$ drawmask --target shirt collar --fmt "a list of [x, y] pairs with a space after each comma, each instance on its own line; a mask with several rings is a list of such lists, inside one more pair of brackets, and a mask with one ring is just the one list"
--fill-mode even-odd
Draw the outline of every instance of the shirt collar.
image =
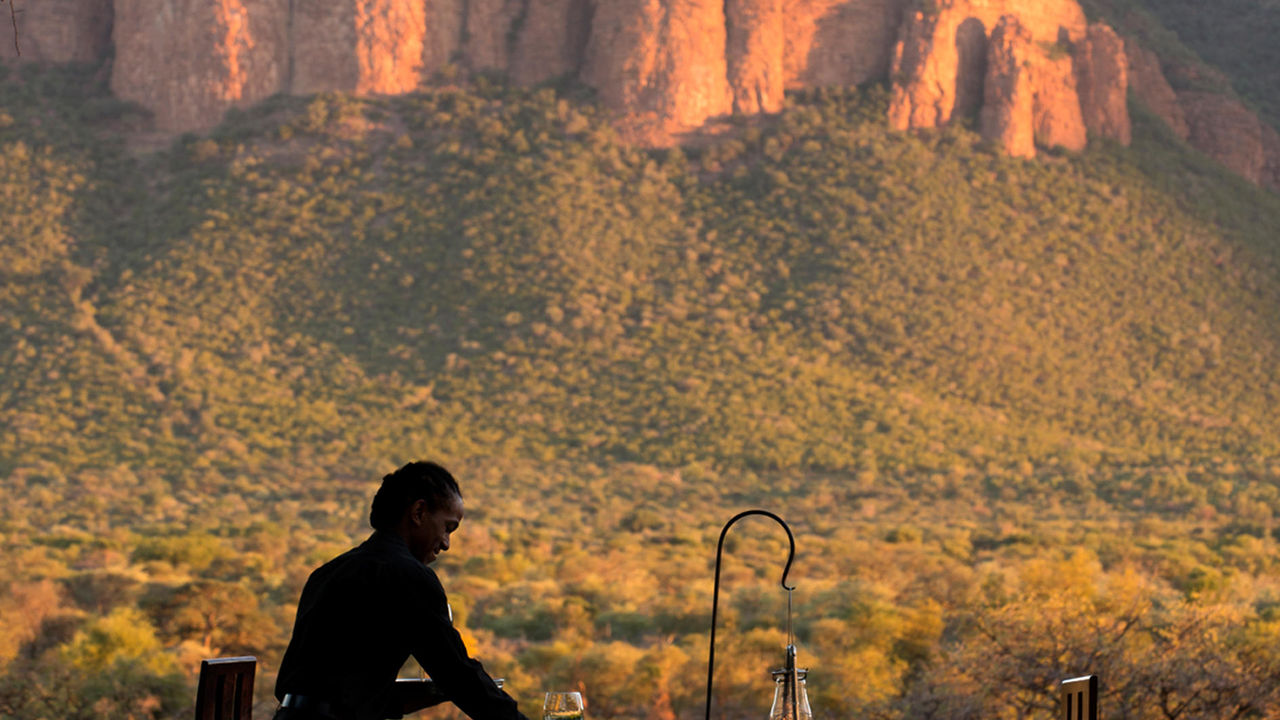
[[390, 532], [386, 532], [379, 530], [375, 530], [366, 541], [366, 544], [376, 548], [404, 554], [413, 557], [407, 544], [404, 539], [397, 534]]

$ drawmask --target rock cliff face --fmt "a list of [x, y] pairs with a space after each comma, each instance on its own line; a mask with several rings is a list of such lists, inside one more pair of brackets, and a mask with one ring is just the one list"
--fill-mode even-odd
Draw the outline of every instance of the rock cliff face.
[[525, 85], [534, 84], [555, 78], [576, 75], [582, 66], [593, 21], [594, 4], [588, 0], [540, 0], [529, 3], [516, 36], [510, 64], [510, 75], [515, 82]]
[[1036, 142], [1039, 146], [1079, 151], [1085, 147], [1088, 139], [1069, 41], [1061, 41], [1049, 47], [1039, 43], [1033, 50], [1030, 66], [1034, 91], [1033, 110]]
[[1108, 25], [1096, 23], [1089, 26], [1087, 34], [1074, 53], [1080, 104], [1085, 125], [1089, 131], [1103, 137], [1115, 139], [1127, 146], [1131, 141], [1132, 131], [1127, 102], [1127, 90], [1130, 86], [1128, 58], [1123, 40]]
[[1254, 183], [1280, 188], [1280, 139], [1274, 129], [1268, 126], [1238, 100], [1217, 94], [1194, 91], [1178, 92], [1179, 102], [1185, 113], [1189, 134], [1188, 139], [1193, 146]]
[[286, 69], [280, 53], [287, 40], [286, 2], [279, 0], [115, 0], [113, 35], [115, 54], [111, 82], [112, 90], [120, 97], [140, 103], [154, 112], [156, 125], [160, 130], [177, 131], [206, 128], [217, 122], [228, 107], [255, 102], [281, 89]]
[[1076, 0], [941, 0], [927, 12], [918, 9], [906, 19], [893, 61], [893, 88], [889, 121], [897, 129], [928, 128], [970, 119], [978, 113], [983, 134], [1021, 156], [1031, 155], [1024, 129], [1030, 127], [1035, 146], [1083, 149], [1089, 130], [1128, 143], [1129, 125], [1124, 98], [1127, 91], [1127, 68], [1120, 39], [1100, 26], [1090, 27]]
[[647, 144], [666, 143], [670, 134], [698, 126], [710, 117], [729, 114], [732, 108], [732, 94], [728, 83], [723, 0], [686, 0], [677, 4], [655, 0], [615, 0], [597, 5], [581, 78], [599, 93], [598, 97], [616, 116], [625, 137]]
[[11, 60], [18, 58], [20, 49], [22, 61], [63, 63], [70, 62], [90, 63], [99, 61], [108, 51], [111, 37], [112, 15], [111, 0], [42, 0], [41, 2], [22, 4], [17, 18], [19, 42], [15, 45], [8, 7], [1, 8], [0, 19], [0, 59]]
[[[1280, 136], [1236, 100], [1204, 92], [1174, 92], [1156, 55], [1100, 24], [1088, 24], [1078, 0], [662, 0], [113, 0], [42, 0], [28, 4], [19, 20], [24, 62], [99, 62], [113, 54], [111, 85], [117, 94], [154, 110], [156, 129], [173, 132], [205, 129], [217, 123], [228, 108], [251, 104], [277, 92], [301, 94], [329, 90], [369, 94], [409, 92], [442, 72], [499, 72], [526, 86], [568, 76], [594, 87], [626, 139], [643, 144], [665, 144], [717, 117], [777, 112], [787, 89], [892, 80], [890, 124], [902, 131], [968, 121], [1016, 156], [1032, 156], [1038, 147], [1083, 148], [1090, 133], [1129, 143], [1128, 90], [1168, 123], [1173, 132], [1253, 181], [1280, 187]], [[0, 59], [13, 60], [13, 45], [0, 36]]]
[[727, 0], [724, 4], [726, 31], [726, 57], [728, 80], [732, 95], [732, 111], [741, 114], [751, 114], [777, 112], [782, 107], [784, 86], [784, 60], [785, 38], [781, 0]]
[[1185, 140], [1189, 135], [1186, 118], [1177, 96], [1163, 72], [1159, 58], [1154, 53], [1131, 40], [1126, 40], [1125, 48], [1129, 63], [1128, 68], [1129, 79], [1135, 95], [1149, 109], [1165, 121], [1177, 136]]
[[589, 41], [577, 75], [598, 91], [604, 104], [615, 114], [626, 138], [649, 144], [668, 143], [674, 135], [697, 127], [717, 116], [775, 112], [781, 108], [785, 89], [829, 85], [854, 85], [884, 77], [889, 67], [894, 40], [906, 0], [598, 0], [591, 15]]
[[357, 0], [353, 3], [334, 3], [321, 0], [294, 0], [291, 7], [287, 2], [282, 9], [288, 16], [289, 33], [285, 46], [276, 50], [281, 62], [291, 68], [281, 90], [294, 93], [307, 93], [325, 90], [340, 90], [365, 94], [409, 92], [421, 84], [427, 38], [426, 5], [421, 2], [404, 2], [397, 0]]
[[834, 86], [852, 86], [887, 77], [902, 17], [911, 0], [783, 0], [783, 25], [784, 45], [783, 68], [786, 88]]
[[1033, 121], [1034, 95], [1028, 57], [1031, 52], [1032, 43], [1030, 34], [1014, 16], [1004, 16], [991, 33], [979, 125], [982, 134], [1001, 143], [1008, 154], [1017, 157], [1032, 157], [1036, 153]]

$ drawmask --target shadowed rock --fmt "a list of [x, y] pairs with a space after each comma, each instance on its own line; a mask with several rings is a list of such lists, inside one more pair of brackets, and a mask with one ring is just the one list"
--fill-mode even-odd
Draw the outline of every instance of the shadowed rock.
[[982, 108], [979, 125], [983, 137], [1000, 145], [1012, 156], [1029, 158], [1036, 154], [1033, 121], [1033, 92], [1028, 64], [1033, 42], [1030, 34], [1015, 16], [1009, 15], [1000, 19], [991, 35]]
[[1159, 58], [1152, 52], [1131, 39], [1126, 39], [1125, 47], [1128, 64], [1128, 75], [1129, 83], [1138, 99], [1149, 109], [1164, 120], [1175, 134], [1182, 139], [1187, 139], [1189, 135], [1185, 115], [1175, 92], [1170, 85], [1162, 70]]
[[781, 109], [784, 89], [784, 26], [780, 0], [727, 0], [724, 5], [726, 18], [726, 60], [728, 79], [733, 98], [733, 112], [743, 114], [772, 113]]
[[1127, 106], [1128, 64], [1124, 41], [1108, 26], [1100, 23], [1090, 24], [1086, 37], [1076, 47], [1074, 55], [1081, 110], [1086, 128], [1094, 134], [1116, 140], [1127, 146], [1131, 141], [1131, 123]]
[[157, 129], [176, 132], [208, 128], [219, 122], [227, 108], [252, 104], [282, 89], [285, 76], [288, 16], [286, 0], [116, 0], [113, 36], [115, 50], [111, 86], [116, 96], [137, 102], [153, 111]]
[[1189, 133], [1189, 142], [1198, 149], [1252, 182], [1280, 188], [1280, 139], [1274, 129], [1268, 126], [1238, 100], [1220, 94], [1197, 91], [1184, 91], [1177, 94], [1185, 114]]
[[853, 86], [887, 77], [907, 0], [784, 0], [784, 74], [787, 87]]
[[328, 90], [339, 90], [364, 94], [408, 92], [419, 86], [422, 79], [426, 27], [425, 6], [421, 1], [397, 0], [357, 0], [353, 3], [335, 3], [322, 0], [294, 0], [292, 8], [290, 47], [285, 50], [293, 68], [289, 84], [289, 92], [306, 93]]
[[699, 126], [709, 118], [731, 113], [732, 99], [727, 77], [725, 25], [722, 0], [610, 0], [597, 6], [594, 16], [581, 80], [597, 90], [599, 99], [614, 115], [624, 138], [644, 144], [668, 144], [672, 135]]
[[529, 85], [568, 75], [576, 75], [581, 69], [592, 22], [593, 4], [588, 0], [552, 0], [536, 1], [530, 0], [520, 24], [510, 65], [511, 78], [519, 84]]
[[110, 46], [113, 14], [111, 0], [42, 0], [20, 4], [16, 15], [18, 43], [14, 42], [12, 22], [8, 5], [0, 8], [0, 56], [2, 60], [20, 59], [25, 62], [42, 62], [63, 63], [67, 62], [90, 63], [99, 62], [107, 56]]

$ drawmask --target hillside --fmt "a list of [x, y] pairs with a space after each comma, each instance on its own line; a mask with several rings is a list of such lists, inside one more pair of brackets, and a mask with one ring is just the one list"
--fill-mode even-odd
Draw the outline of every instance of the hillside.
[[[80, 206], [73, 190], [20, 183], [35, 160], [11, 153], [12, 176], [36, 208], [9, 265], [14, 361], [32, 369], [6, 376], [7, 413], [63, 428], [8, 447], [6, 465], [41, 456], [115, 462], [208, 454], [212, 464], [292, 460], [298, 446], [394, 455], [427, 441], [451, 455], [490, 454], [847, 471], [869, 464], [900, 478], [932, 471], [1054, 472], [1072, 462], [1136, 465], [1270, 457], [1277, 438], [1274, 252], [1277, 201], [1163, 145], [1156, 122], [1133, 153], [1107, 149], [1039, 164], [995, 158], [961, 130], [918, 138], [888, 133], [875, 118], [885, 100], [875, 91], [826, 92], [801, 101], [775, 124], [749, 127], [698, 152], [647, 153], [619, 146], [589, 111], [547, 91], [525, 94], [495, 88], [364, 101], [334, 95], [270, 104], [141, 167], [121, 154], [104, 163], [29, 144], [27, 150], [90, 198], [121, 207]], [[108, 186], [135, 174], [150, 178], [151, 192], [122, 197]], [[55, 338], [73, 350], [56, 361], [38, 346]], [[81, 402], [57, 402], [70, 390]]]
[[[1273, 538], [1280, 411], [1276, 198], [1192, 153], [1136, 105], [1133, 143], [1026, 161], [1005, 157], [963, 127], [914, 136], [887, 130], [885, 88], [794, 93], [777, 119], [741, 122], [696, 148], [645, 151], [624, 145], [579, 88], [520, 90], [490, 80], [393, 98], [277, 97], [151, 157], [130, 155], [113, 132], [137, 121], [136, 110], [110, 99], [90, 71], [26, 68], [0, 85], [0, 189], [10, 223], [0, 237], [0, 464], [4, 553], [19, 560], [2, 597], [0, 712], [22, 718], [21, 706], [75, 717], [128, 708], [148, 717], [185, 713], [181, 670], [202, 653], [250, 651], [276, 657], [305, 571], [361, 533], [371, 480], [405, 457], [434, 456], [458, 470], [475, 510], [465, 552], [444, 564], [470, 637], [527, 698], [550, 684], [587, 680], [603, 717], [692, 716], [705, 638], [709, 545], [722, 518], [746, 504], [769, 504], [795, 519], [804, 552], [804, 648], [828, 674], [813, 693], [833, 714], [964, 716], [967, 708], [1038, 707], [1037, 689], [1087, 662], [1109, 663], [1117, 696], [1138, 717], [1162, 670], [1193, 668], [1237, 681], [1239, 702], [1265, 708], [1276, 666]], [[778, 540], [755, 530], [741, 546], [733, 618], [742, 665], [724, 679], [730, 710], [760, 714], [759, 672], [780, 647], [772, 580]], [[1031, 629], [1038, 610], [1111, 628], [1069, 640], [1062, 664], [1028, 668], [1023, 655], [1058, 658]], [[972, 667], [1034, 673], [975, 692]], [[1169, 628], [1222, 627], [1192, 648]], [[116, 684], [88, 685], [72, 671], [87, 669]], [[1134, 638], [1112, 631], [1138, 617]]]

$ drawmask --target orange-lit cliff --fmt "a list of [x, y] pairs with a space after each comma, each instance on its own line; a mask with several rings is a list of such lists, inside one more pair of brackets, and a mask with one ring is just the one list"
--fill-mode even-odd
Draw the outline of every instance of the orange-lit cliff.
[[[246, 106], [278, 92], [299, 94], [330, 90], [364, 93], [403, 93], [429, 83], [441, 72], [500, 72], [525, 86], [567, 76], [593, 87], [625, 138], [646, 145], [670, 144], [716, 117], [776, 112], [787, 89], [864, 83], [888, 78], [893, 90], [888, 122], [902, 130], [967, 121], [1016, 156], [1031, 156], [1043, 147], [1083, 148], [1091, 135], [1128, 143], [1131, 132], [1126, 97], [1131, 90], [1182, 138], [1254, 182], [1280, 188], [1280, 135], [1237, 100], [1205, 91], [1174, 91], [1157, 56], [1101, 23], [1089, 23], [1075, 0], [654, 0], [113, 0], [45, 0], [29, 3], [20, 17], [24, 61], [92, 62], [111, 57], [111, 85], [116, 94], [151, 109], [158, 130], [176, 132], [209, 128], [231, 107]], [[11, 44], [0, 43], [5, 59], [15, 55]]]

